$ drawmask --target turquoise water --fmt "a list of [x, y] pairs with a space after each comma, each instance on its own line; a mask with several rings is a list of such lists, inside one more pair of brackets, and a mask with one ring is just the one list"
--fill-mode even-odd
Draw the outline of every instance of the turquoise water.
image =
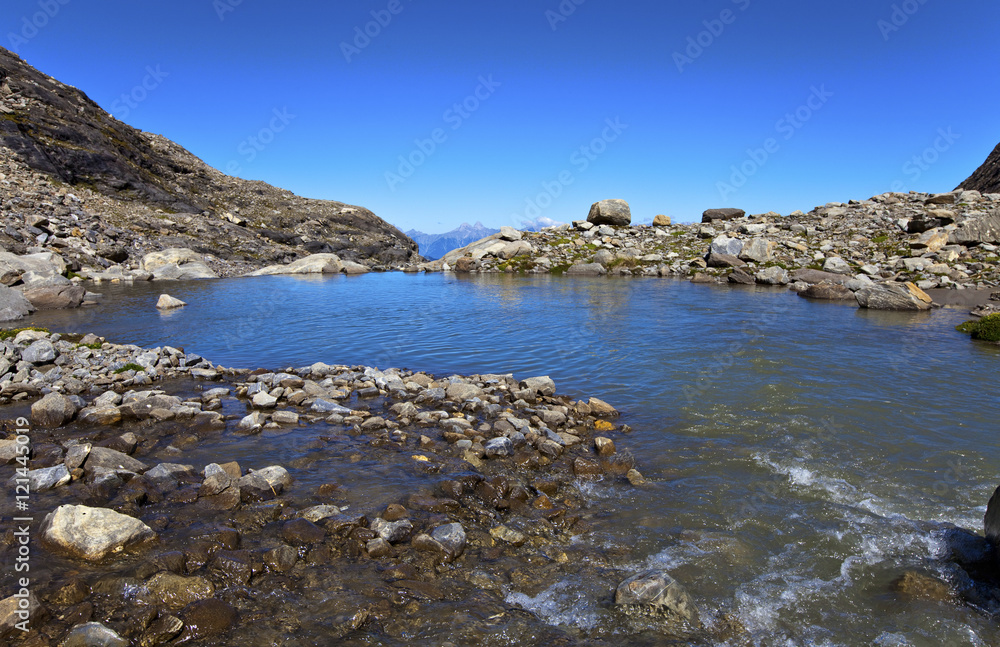
[[[579, 486], [596, 513], [592, 532], [579, 540], [620, 567], [667, 566], [689, 589], [711, 623], [726, 614], [737, 618], [760, 645], [1000, 645], [1000, 632], [986, 610], [946, 603], [916, 602], [893, 593], [890, 584], [906, 570], [919, 570], [958, 584], [961, 574], [945, 559], [954, 548], [950, 523], [981, 532], [985, 503], [1000, 480], [998, 443], [1000, 347], [975, 343], [953, 329], [967, 314], [950, 308], [922, 314], [869, 312], [842, 305], [806, 301], [782, 289], [724, 288], [653, 279], [370, 274], [358, 277], [274, 277], [97, 288], [106, 294], [105, 305], [84, 311], [41, 313], [29, 322], [71, 332], [95, 332], [121, 343], [180, 346], [226, 366], [279, 368], [321, 362], [404, 367], [438, 374], [511, 372], [520, 377], [549, 374], [563, 394], [600, 397], [617, 406], [634, 431], [620, 442], [630, 448], [651, 485], [641, 491], [624, 486]], [[556, 623], [593, 627], [607, 621], [606, 583], [570, 579], [543, 593], [510, 591], [509, 599]], [[161, 291], [190, 303], [180, 310], [160, 314], [153, 305]]]

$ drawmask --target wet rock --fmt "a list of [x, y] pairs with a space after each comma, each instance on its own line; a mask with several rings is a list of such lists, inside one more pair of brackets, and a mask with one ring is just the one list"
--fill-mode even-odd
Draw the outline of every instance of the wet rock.
[[685, 589], [664, 570], [654, 569], [627, 578], [617, 587], [615, 595], [615, 605], [632, 607], [641, 613], [662, 614], [675, 614], [694, 626], [700, 626], [696, 605]]
[[45, 611], [34, 594], [29, 591], [21, 591], [17, 594], [0, 600], [0, 639], [5, 639], [15, 635], [23, 635], [22, 629], [26, 627], [32, 628], [40, 624], [46, 615]]
[[934, 577], [914, 571], [909, 571], [893, 582], [892, 589], [910, 598], [940, 602], [948, 602], [955, 599], [955, 593], [949, 585]]
[[412, 523], [408, 519], [403, 519], [396, 521], [387, 521], [383, 519], [377, 518], [371, 522], [371, 530], [384, 540], [390, 543], [396, 543], [408, 539], [412, 533], [413, 527]]
[[311, 507], [299, 512], [298, 516], [311, 522], [316, 523], [323, 520], [340, 514], [341, 510], [339, 507], [325, 504]]
[[323, 414], [329, 414], [352, 415], [354, 412], [344, 406], [321, 399], [316, 399], [310, 407], [311, 411]]
[[488, 458], [508, 457], [514, 455], [514, 449], [512, 441], [508, 438], [504, 437], [499, 437], [489, 440], [484, 446], [484, 455]]
[[51, 550], [64, 553], [77, 558], [94, 561], [155, 539], [156, 533], [141, 521], [108, 509], [71, 505], [62, 505], [46, 516], [41, 529], [41, 541]]
[[638, 487], [646, 484], [646, 480], [640, 472], [632, 467], [626, 474], [626, 478], [632, 486]]
[[238, 480], [238, 486], [242, 499], [246, 501], [259, 501], [268, 500], [281, 494], [286, 486], [291, 485], [291, 478], [286, 469], [279, 466], [273, 466], [254, 471]]
[[258, 411], [254, 411], [240, 420], [236, 427], [236, 431], [245, 434], [251, 434], [259, 432], [262, 428], [266, 421], [264, 414]]
[[618, 411], [614, 407], [600, 399], [592, 397], [587, 401], [593, 415], [598, 416], [611, 416], [618, 415]]
[[264, 409], [268, 409], [273, 408], [277, 405], [278, 399], [265, 392], [261, 391], [253, 395], [252, 400], [253, 407]]
[[994, 492], [988, 502], [987, 510], [984, 516], [984, 523], [985, 537], [1000, 555], [1000, 486]]
[[510, 528], [504, 525], [500, 525], [490, 529], [490, 535], [496, 539], [515, 546], [522, 546], [527, 540], [527, 536], [521, 532]]
[[74, 627], [60, 645], [60, 647], [129, 647], [129, 642], [111, 629], [100, 623], [90, 622]]
[[285, 545], [268, 551], [264, 554], [264, 564], [270, 571], [282, 573], [290, 571], [298, 561], [298, 553], [293, 547]]
[[161, 572], [152, 577], [145, 585], [146, 591], [139, 596], [149, 604], [162, 604], [173, 610], [180, 610], [192, 602], [209, 598], [214, 595], [215, 589], [211, 582], [201, 577], [195, 576], [187, 577], [168, 572]]
[[[30, 470], [27, 475], [29, 480], [30, 492], [39, 492], [49, 490], [66, 484], [70, 482], [71, 478], [70, 472], [63, 463], [53, 467]], [[15, 475], [7, 483], [12, 489], [19, 477]]]
[[57, 392], [51, 392], [33, 404], [31, 408], [31, 416], [33, 423], [46, 428], [57, 428], [70, 421], [76, 413], [77, 409], [73, 401], [69, 398]]
[[299, 416], [296, 412], [290, 411], [276, 411], [271, 416], [272, 423], [273, 422], [280, 425], [286, 425], [291, 426], [298, 425], [299, 421]]
[[596, 437], [594, 440], [595, 448], [599, 456], [605, 457], [613, 455], [617, 452], [614, 443], [611, 439], [604, 437]]
[[284, 540], [294, 546], [303, 546], [322, 542], [325, 537], [325, 531], [307, 519], [303, 518], [298, 518], [286, 522], [282, 527], [281, 533]]
[[631, 214], [629, 205], [625, 200], [617, 199], [608, 199], [593, 204], [588, 215], [587, 221], [595, 225], [627, 226], [631, 224]]
[[461, 555], [465, 548], [467, 540], [465, 531], [460, 523], [449, 523], [436, 528], [431, 532], [431, 537], [442, 546], [447, 554], [453, 558]]
[[73, 578], [58, 589], [49, 599], [51, 603], [63, 606], [70, 606], [84, 601], [90, 594], [90, 586], [83, 580], [79, 578]]
[[377, 537], [368, 541], [365, 547], [366, 551], [371, 558], [378, 559], [388, 556], [392, 554], [392, 547], [390, 543], [381, 537]]
[[184, 628], [184, 623], [177, 617], [169, 614], [165, 614], [153, 621], [143, 632], [138, 641], [139, 647], [154, 647], [158, 645], [166, 644], [179, 635]]
[[587, 479], [597, 479], [603, 477], [603, 471], [599, 462], [588, 458], [577, 457], [573, 463], [573, 470], [575, 477]]
[[205, 477], [199, 491], [199, 496], [214, 496], [226, 490], [232, 486], [237, 479], [233, 479], [231, 475], [221, 466], [215, 463], [207, 465], [204, 471]]
[[83, 466], [85, 470], [89, 472], [99, 468], [104, 468], [112, 470], [123, 470], [135, 473], [141, 473], [147, 470], [148, 466], [140, 461], [131, 457], [124, 453], [107, 447], [93, 446], [90, 451]]
[[180, 615], [185, 624], [184, 630], [175, 643], [180, 644], [221, 635], [230, 630], [236, 623], [238, 619], [237, 611], [232, 605], [217, 599], [212, 598], [195, 602], [188, 606]]
[[156, 308], [162, 310], [169, 310], [185, 306], [188, 304], [167, 294], [161, 294], [156, 304]]

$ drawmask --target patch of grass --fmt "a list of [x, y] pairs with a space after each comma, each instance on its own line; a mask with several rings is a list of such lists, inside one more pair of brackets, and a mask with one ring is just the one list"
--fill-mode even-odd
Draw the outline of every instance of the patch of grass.
[[553, 266], [550, 271], [550, 274], [555, 275], [564, 275], [571, 266], [570, 264], [563, 264], [561, 265]]
[[84, 278], [75, 272], [71, 271], [67, 271], [66, 276], [66, 278], [70, 279], [77, 278]]
[[114, 371], [115, 374], [120, 374], [128, 371], [143, 372], [145, 371], [144, 367], [134, 363], [129, 362], [124, 366]]
[[49, 333], [49, 329], [42, 327], [30, 326], [27, 327], [3, 330], [0, 330], [0, 341], [2, 341], [16, 337], [18, 333], [28, 330]]
[[889, 239], [889, 234], [884, 234], [875, 237], [871, 239], [871, 242], [877, 244], [886, 243]]
[[77, 344], [78, 347], [82, 347], [94, 350], [98, 350], [102, 348], [103, 344], [99, 342], [88, 344]]

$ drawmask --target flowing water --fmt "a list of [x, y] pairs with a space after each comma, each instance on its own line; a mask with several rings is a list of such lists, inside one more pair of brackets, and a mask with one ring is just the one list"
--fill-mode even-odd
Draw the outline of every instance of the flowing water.
[[[632, 451], [650, 486], [641, 490], [622, 485], [579, 486], [597, 513], [591, 532], [576, 539], [583, 551], [612, 552], [623, 569], [664, 566], [691, 591], [709, 624], [726, 615], [737, 618], [759, 645], [998, 645], [1000, 630], [989, 609], [905, 598], [890, 585], [908, 569], [928, 573], [961, 586], [963, 575], [949, 561], [950, 554], [978, 548], [952, 530], [954, 524], [981, 533], [985, 503], [999, 482], [1000, 347], [971, 341], [953, 329], [967, 314], [950, 308], [927, 313], [882, 313], [804, 300], [783, 289], [721, 288], [666, 280], [536, 277], [372, 274], [359, 277], [276, 277], [97, 288], [106, 294], [105, 305], [84, 311], [40, 313], [28, 322], [67, 332], [95, 332], [117, 342], [184, 347], [225, 366], [280, 368], [317, 362], [403, 367], [437, 374], [512, 373], [517, 377], [550, 374], [562, 394], [599, 397], [617, 406], [634, 431], [620, 442]], [[553, 624], [591, 629], [610, 622], [608, 596], [616, 583], [568, 578], [541, 592], [511, 589], [507, 597]], [[427, 475], [381, 470], [385, 492]], [[162, 314], [153, 305], [163, 290], [189, 303], [188, 307]], [[281, 451], [262, 438], [261, 451]]]

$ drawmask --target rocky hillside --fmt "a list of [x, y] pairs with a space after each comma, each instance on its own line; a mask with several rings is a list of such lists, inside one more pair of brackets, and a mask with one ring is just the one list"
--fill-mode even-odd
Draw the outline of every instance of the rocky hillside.
[[[330, 201], [305, 199], [262, 182], [247, 181], [220, 173], [166, 137], [138, 131], [112, 117], [80, 91], [43, 74], [7, 50], [0, 48], [0, 215], [7, 227], [0, 244], [16, 253], [40, 244], [58, 247], [71, 265], [108, 267], [107, 254], [137, 261], [144, 254], [166, 248], [189, 248], [209, 257], [209, 263], [222, 275], [240, 273], [274, 263], [287, 262], [311, 253], [327, 252], [371, 266], [394, 267], [415, 259], [417, 244], [366, 209]], [[86, 245], [68, 245], [65, 238], [77, 238]]]
[[984, 193], [993, 193], [1000, 192], [1000, 145], [999, 143], [982, 165], [968, 178], [958, 187], [959, 189], [974, 190]]
[[[749, 215], [738, 209], [707, 210], [700, 224], [672, 225], [669, 218], [658, 216], [652, 226], [630, 224], [628, 205], [616, 199], [595, 204], [588, 219], [532, 234], [504, 227], [500, 233], [446, 255], [443, 259], [419, 266], [426, 271], [552, 273], [556, 274], [599, 275], [674, 276], [704, 282], [785, 285], [812, 297], [852, 300], [864, 290], [906, 288], [906, 304], [922, 308], [907, 295], [918, 295], [917, 301], [930, 302], [918, 291], [939, 288], [996, 288], [1000, 282], [1000, 194], [981, 194], [975, 191], [958, 191], [939, 195], [886, 193], [867, 200], [827, 204], [805, 213], [798, 211], [786, 217], [775, 213]], [[600, 206], [613, 203], [615, 217], [603, 217]]]

